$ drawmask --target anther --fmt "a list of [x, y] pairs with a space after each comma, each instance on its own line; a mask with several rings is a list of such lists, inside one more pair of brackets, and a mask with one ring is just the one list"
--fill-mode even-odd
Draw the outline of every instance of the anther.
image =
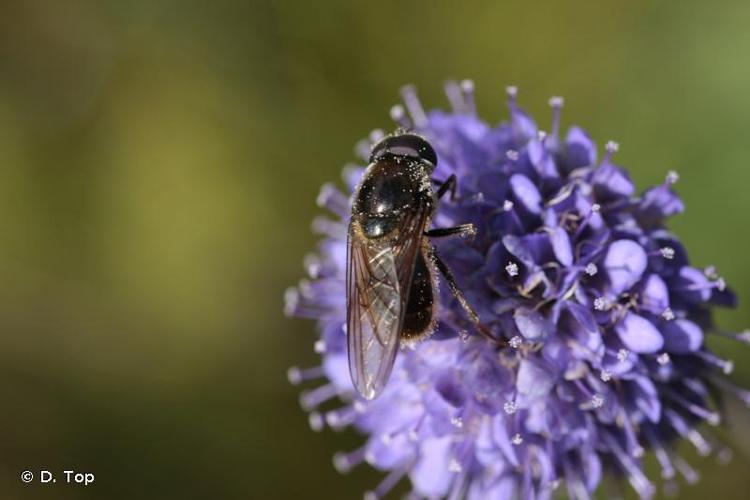
[[610, 140], [605, 145], [605, 149], [608, 154], [613, 154], [619, 150], [619, 145], [617, 142]]
[[503, 204], [503, 210], [507, 212], [507, 211], [511, 211], [514, 207], [514, 203], [513, 202], [509, 200], [505, 200]]
[[515, 101], [516, 98], [518, 93], [518, 88], [515, 86], [506, 86], [505, 90], [507, 95], [510, 100]]
[[412, 85], [409, 85], [402, 87], [401, 92], [402, 98], [415, 126], [418, 127], [423, 127], [429, 122], [417, 95], [415, 87]]
[[514, 414], [517, 410], [517, 406], [515, 402], [513, 401], [508, 401], [503, 404], [503, 409], [506, 414], [510, 415]]
[[719, 277], [717, 273], [716, 267], [712, 265], [710, 265], [704, 268], [704, 275], [708, 278], [714, 280], [718, 278]]
[[295, 366], [291, 366], [287, 371], [287, 378], [290, 384], [294, 385], [298, 385], [303, 382], [316, 379], [322, 377], [324, 374], [321, 366], [305, 369], [301, 369]]
[[560, 96], [553, 96], [549, 99], [548, 103], [550, 107], [555, 108], [561, 108], [564, 104], [564, 98]]
[[631, 352], [626, 349], [623, 348], [618, 351], [617, 356], [618, 361], [622, 363], [623, 362], [629, 357], [630, 353]]
[[605, 382], [607, 382], [611, 380], [612, 376], [611, 372], [607, 370], [602, 370], [600, 376], [601, 380]]
[[590, 209], [592, 213], [599, 213], [601, 210], [601, 205], [597, 203], [593, 203], [595, 204], [592, 204]]
[[659, 251], [661, 255], [664, 259], [670, 260], [674, 258], [675, 254], [675, 250], [671, 247], [666, 246], [668, 247], [663, 247], [659, 249]]
[[666, 182], [671, 185], [675, 184], [679, 179], [679, 176], [677, 172], [673, 170], [670, 170], [667, 174], [665, 178]]
[[463, 96], [464, 104], [465, 102], [466, 111], [474, 115], [476, 112], [474, 100], [474, 82], [469, 79], [465, 79], [460, 82], [460, 89]]
[[599, 408], [603, 406], [604, 402], [604, 398], [599, 394], [594, 394], [591, 399], [591, 404], [594, 409]]
[[663, 366], [669, 364], [670, 362], [670, 357], [668, 353], [665, 352], [661, 354], [656, 358], [658, 364]]
[[521, 433], [516, 433], [512, 438], [511, 440], [512, 444], [516, 445], [517, 446], [523, 443], [523, 439], [520, 434]]
[[590, 276], [592, 276], [596, 275], [598, 271], [598, 267], [594, 263], [590, 263], [586, 265], [585, 269], [585, 273]]
[[519, 272], [519, 268], [517, 264], [513, 262], [509, 262], [506, 266], [505, 269], [509, 276], [512, 277], [518, 276]]
[[607, 300], [603, 297], [597, 297], [594, 301], [593, 303], [594, 309], [600, 311], [604, 311], [608, 309], [609, 308], [609, 304]]
[[393, 121], [402, 127], [409, 128], [411, 124], [406, 115], [406, 112], [404, 108], [401, 104], [395, 104], [390, 110], [390, 116]]
[[726, 360], [719, 357], [711, 353], [704, 351], [699, 351], [695, 353], [695, 354], [707, 363], [721, 370], [724, 374], [728, 375], [732, 373], [734, 369], [734, 363], [730, 360]]
[[661, 315], [666, 321], [670, 321], [675, 319], [675, 315], [671, 308], [667, 307], [662, 313]]
[[519, 157], [519, 153], [515, 150], [510, 149], [506, 151], [506, 156], [509, 160], [513, 161], [517, 161]]
[[324, 340], [320, 339], [314, 342], [314, 352], [318, 354], [322, 354], [326, 352], [326, 344]]
[[370, 140], [372, 143], [376, 143], [383, 139], [385, 136], [384, 130], [380, 129], [375, 129], [370, 132], [369, 136]]
[[553, 108], [552, 125], [551, 130], [553, 138], [557, 139], [559, 134], [560, 120], [561, 109], [564, 103], [564, 99], [558, 96], [554, 96], [549, 99], [549, 105]]
[[510, 347], [514, 349], [517, 349], [522, 345], [523, 341], [521, 337], [517, 335], [513, 337], [512, 337], [509, 342]]
[[308, 421], [311, 429], [315, 432], [319, 432], [323, 429], [324, 425], [324, 420], [321, 414], [317, 412], [313, 411], [308, 416]]
[[460, 463], [455, 458], [451, 458], [448, 465], [448, 469], [450, 472], [457, 473], [461, 472], [463, 469]]

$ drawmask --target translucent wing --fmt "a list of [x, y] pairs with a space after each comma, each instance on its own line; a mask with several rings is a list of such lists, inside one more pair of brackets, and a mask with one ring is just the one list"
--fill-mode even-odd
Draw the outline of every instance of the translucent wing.
[[381, 393], [390, 376], [397, 351], [416, 258], [421, 246], [422, 236], [428, 217], [427, 207], [421, 207], [403, 218], [395, 241], [391, 239], [373, 240], [365, 238], [361, 233], [357, 221], [350, 222], [348, 238], [347, 283], [348, 300], [347, 307], [347, 329], [349, 366], [353, 384], [360, 394], [371, 400]]

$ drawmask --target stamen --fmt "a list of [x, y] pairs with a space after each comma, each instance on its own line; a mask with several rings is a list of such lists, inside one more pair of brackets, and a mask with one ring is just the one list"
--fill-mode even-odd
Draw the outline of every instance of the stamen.
[[711, 446], [705, 438], [695, 429], [691, 429], [687, 435], [688, 440], [694, 445], [699, 455], [705, 457], [711, 454], [712, 450]]
[[606, 370], [602, 370], [600, 376], [601, 380], [605, 382], [608, 382], [612, 379], [612, 375], [610, 371]]
[[675, 250], [671, 247], [662, 247], [659, 251], [661, 255], [664, 259], [671, 260], [674, 258], [675, 254]]
[[337, 188], [331, 183], [325, 183], [321, 188], [316, 201], [317, 205], [327, 209], [343, 218], [348, 215], [350, 211], [348, 198]]
[[592, 276], [596, 275], [598, 271], [598, 267], [594, 263], [590, 263], [586, 265], [585, 269], [585, 273], [590, 276]]
[[504, 412], [509, 415], [516, 413], [517, 409], [517, 404], [513, 401], [508, 401], [504, 403], [503, 408]]
[[320, 413], [314, 411], [309, 413], [308, 418], [308, 422], [311, 429], [315, 432], [320, 432], [324, 427], [324, 420]]
[[655, 486], [651, 483], [640, 468], [633, 462], [632, 458], [625, 453], [615, 439], [608, 434], [604, 434], [604, 438], [607, 442], [611, 451], [622, 468], [626, 473], [628, 480], [631, 485], [642, 498], [652, 498], [656, 491]]
[[514, 204], [513, 202], [509, 200], [505, 200], [503, 204], [503, 210], [507, 212], [512, 210], [514, 206]]
[[677, 469], [683, 476], [688, 483], [692, 485], [696, 483], [700, 480], [700, 476], [698, 472], [694, 469], [684, 460], [680, 456], [675, 454], [673, 458], [674, 463]]
[[476, 114], [476, 108], [474, 100], [474, 82], [469, 79], [463, 79], [460, 84], [461, 91], [463, 95], [463, 99], [466, 109], [466, 111], [472, 114]]
[[557, 139], [559, 135], [561, 108], [563, 107], [564, 101], [563, 97], [554, 96], [549, 99], [549, 104], [553, 110], [551, 132], [552, 130], [552, 137]]
[[591, 406], [595, 409], [597, 409], [603, 406], [604, 402], [604, 398], [599, 394], [594, 394], [591, 399]]
[[338, 452], [333, 455], [333, 463], [334, 467], [339, 473], [344, 474], [348, 473], [352, 468], [360, 464], [364, 461], [365, 454], [367, 449], [367, 445], [364, 445], [348, 453], [344, 452]]
[[725, 360], [709, 352], [703, 351], [698, 351], [694, 354], [710, 365], [722, 370], [724, 374], [728, 375], [732, 373], [734, 369], [734, 363], [730, 360]]
[[563, 471], [568, 492], [568, 496], [572, 499], [583, 500], [589, 500], [591, 497], [585, 485], [578, 474], [575, 471], [575, 467], [570, 465], [569, 460], [563, 459]]
[[346, 406], [344, 407], [330, 411], [325, 414], [325, 420], [329, 427], [335, 430], [340, 430], [350, 425], [355, 421], [357, 414], [352, 406]]
[[448, 470], [453, 473], [457, 473], [462, 472], [463, 469], [460, 463], [454, 458], [450, 458], [448, 466]]
[[369, 136], [371, 143], [374, 144], [380, 141], [381, 140], [385, 137], [385, 132], [381, 129], [374, 129], [370, 132]]
[[627, 448], [633, 458], [640, 458], [644, 455], [645, 451], [638, 441], [633, 425], [628, 416], [623, 413], [621, 413], [618, 421], [622, 423], [623, 430], [625, 431], [625, 436], [627, 443]]
[[466, 107], [460, 87], [458, 83], [452, 80], [445, 82], [444, 90], [453, 111], [458, 114], [462, 114], [466, 112]]
[[705, 268], [704, 269], [704, 275], [708, 278], [714, 280], [718, 278], [719, 277], [717, 273], [716, 267], [712, 265], [710, 265]]
[[519, 268], [517, 264], [513, 262], [509, 262], [506, 266], [505, 269], [508, 274], [510, 277], [514, 277], [519, 275]]
[[284, 312], [286, 316], [294, 316], [298, 308], [299, 302], [299, 294], [298, 290], [294, 287], [290, 287], [285, 290], [284, 295]]
[[623, 348], [619, 350], [617, 354], [617, 358], [620, 363], [624, 362], [630, 355], [630, 351], [626, 349]]
[[520, 433], [516, 433], [512, 438], [511, 440], [512, 444], [516, 445], [517, 446], [521, 445], [523, 443], [523, 439]]
[[670, 458], [669, 454], [659, 440], [654, 437], [652, 430], [646, 430], [646, 436], [654, 452], [655, 456], [661, 467], [661, 475], [663, 479], [668, 480], [674, 478], [675, 474], [675, 470]]
[[322, 354], [326, 352], [326, 346], [327, 348], [325, 341], [321, 339], [318, 340], [314, 342], [314, 352], [318, 354]]
[[[324, 311], [322, 307], [311, 301], [302, 294], [298, 288], [290, 287], [285, 291], [284, 298], [284, 311], [285, 315], [312, 319], [319, 318]], [[301, 288], [304, 284], [304, 280], [299, 283]]]
[[336, 239], [344, 240], [346, 237], [347, 229], [343, 223], [332, 220], [322, 216], [317, 216], [312, 220], [311, 228], [313, 232]]
[[406, 114], [404, 107], [400, 104], [396, 104], [391, 108], [390, 112], [390, 116], [393, 121], [401, 127], [408, 129], [411, 128], [411, 123]]
[[613, 154], [619, 150], [619, 145], [617, 142], [610, 140], [605, 145], [605, 156], [602, 160], [602, 164], [610, 161]]
[[320, 258], [315, 254], [307, 254], [304, 258], [303, 265], [307, 272], [309, 276], [313, 279], [319, 278], [322, 265]]
[[514, 349], [517, 349], [522, 345], [523, 341], [521, 337], [517, 335], [513, 337], [512, 337], [509, 342], [510, 347]]
[[306, 411], [310, 411], [316, 408], [321, 404], [337, 395], [338, 391], [335, 385], [331, 383], [329, 383], [315, 389], [301, 393], [299, 399], [301, 407]]
[[463, 420], [459, 417], [452, 417], [451, 419], [451, 423], [454, 427], [458, 428], [462, 428], [463, 426]]
[[301, 369], [295, 366], [291, 366], [287, 371], [287, 379], [291, 385], [298, 385], [303, 382], [320, 378], [324, 376], [324, 372], [321, 366], [314, 367], [306, 369]]
[[593, 203], [590, 208], [592, 214], [593, 213], [599, 213], [601, 210], [601, 205], [597, 203]]
[[681, 405], [685, 409], [694, 415], [706, 420], [710, 425], [715, 426], [720, 423], [720, 415], [705, 408], [686, 399], [673, 391], [665, 391], [665, 394], [673, 400]]
[[357, 142], [354, 149], [356, 155], [364, 161], [368, 161], [369, 159], [372, 148], [372, 145], [370, 141], [366, 139], [362, 139]]
[[679, 176], [677, 172], [673, 170], [669, 170], [667, 174], [665, 179], [668, 185], [673, 185], [679, 180]]
[[405, 467], [391, 470], [375, 489], [364, 493], [364, 500], [376, 500], [384, 498], [396, 485], [400, 481], [407, 471], [408, 469]]
[[661, 354], [656, 359], [658, 364], [664, 366], [670, 363], [670, 357], [668, 353], [665, 352]]
[[519, 157], [519, 153], [514, 150], [510, 149], [506, 151], [506, 157], [513, 162], [517, 161]]
[[675, 315], [671, 308], [667, 307], [662, 313], [662, 317], [667, 321], [671, 321], [675, 319]]
[[512, 86], [507, 86], [505, 90], [508, 98], [511, 103], [515, 104], [518, 92], [518, 88], [515, 86], [510, 85]]
[[428, 123], [428, 119], [421, 104], [416, 92], [416, 88], [412, 85], [409, 85], [402, 87], [401, 92], [402, 98], [415, 126], [418, 128], [424, 127]]
[[729, 447], [722, 446], [717, 453], [717, 459], [720, 464], [725, 465], [729, 464], [733, 457], [733, 451]]
[[538, 130], [537, 133], [537, 140], [538, 138], [539, 142], [544, 143], [546, 139], [547, 135], [547, 132], [543, 130]]
[[595, 310], [602, 311], [608, 310], [609, 309], [611, 305], [608, 301], [608, 300], [603, 297], [597, 297], [594, 301], [593, 305]]
[[750, 390], [742, 388], [737, 386], [733, 383], [725, 378], [720, 376], [715, 376], [710, 378], [714, 383], [734, 396], [738, 399], [748, 407], [750, 407]]

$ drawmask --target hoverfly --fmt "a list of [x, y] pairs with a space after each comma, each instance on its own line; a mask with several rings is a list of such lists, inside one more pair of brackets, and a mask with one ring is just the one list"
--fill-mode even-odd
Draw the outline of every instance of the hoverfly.
[[451, 272], [439, 258], [428, 238], [455, 235], [470, 235], [475, 232], [473, 224], [464, 224], [454, 227], [429, 230], [431, 217], [438, 201], [448, 192], [455, 198], [456, 178], [453, 174], [444, 182], [436, 182], [438, 189], [433, 191], [431, 175], [437, 164], [437, 154], [425, 139], [414, 133], [399, 131], [373, 146], [367, 168], [353, 195], [352, 213], [348, 231], [347, 260], [347, 327], [349, 368], [354, 387], [364, 398], [373, 399], [382, 392], [390, 376], [401, 341], [415, 341], [430, 334], [435, 327], [437, 310], [436, 283], [436, 270], [440, 272], [469, 317], [485, 335], [489, 335], [457, 286]]

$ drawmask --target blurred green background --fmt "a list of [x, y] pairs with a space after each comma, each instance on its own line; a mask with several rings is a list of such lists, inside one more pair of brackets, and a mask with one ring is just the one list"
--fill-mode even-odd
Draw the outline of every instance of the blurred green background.
[[[446, 106], [441, 87], [447, 77], [474, 78], [480, 112], [493, 124], [505, 116], [503, 86], [519, 85], [521, 103], [547, 127], [549, 95], [565, 95], [564, 124], [583, 124], [600, 145], [612, 138], [622, 145], [617, 159], [629, 167], [640, 188], [661, 181], [667, 169], [677, 169], [688, 211], [672, 223], [698, 265], [715, 264], [743, 299], [750, 297], [750, 167], [750, 62], [750, 3], [743, 1], [458, 2], [244, 1], [28, 1], [3, 2], [0, 24], [0, 485], [3, 499], [356, 498], [380, 476], [363, 468], [341, 477], [331, 468], [330, 455], [360, 441], [353, 433], [312, 433], [284, 374], [290, 364], [313, 365], [313, 324], [282, 317], [282, 291], [302, 277], [302, 259], [317, 239], [308, 229], [320, 183], [338, 179], [341, 165], [353, 159], [353, 144], [375, 127], [391, 128], [388, 113], [403, 83], [416, 83], [427, 106]], [[734, 406], [725, 437], [736, 450], [734, 462], [723, 468], [710, 459], [692, 460], [704, 476], [699, 486], [682, 490], [681, 498], [745, 498], [750, 482], [750, 419]], [[90, 487], [21, 485], [20, 471], [65, 468], [96, 473], [96, 483]], [[750, 350], [717, 340], [712, 346], [738, 363], [733, 379], [750, 386]], [[720, 313], [719, 322], [730, 330], [750, 326], [750, 310], [742, 302], [739, 310]]]

